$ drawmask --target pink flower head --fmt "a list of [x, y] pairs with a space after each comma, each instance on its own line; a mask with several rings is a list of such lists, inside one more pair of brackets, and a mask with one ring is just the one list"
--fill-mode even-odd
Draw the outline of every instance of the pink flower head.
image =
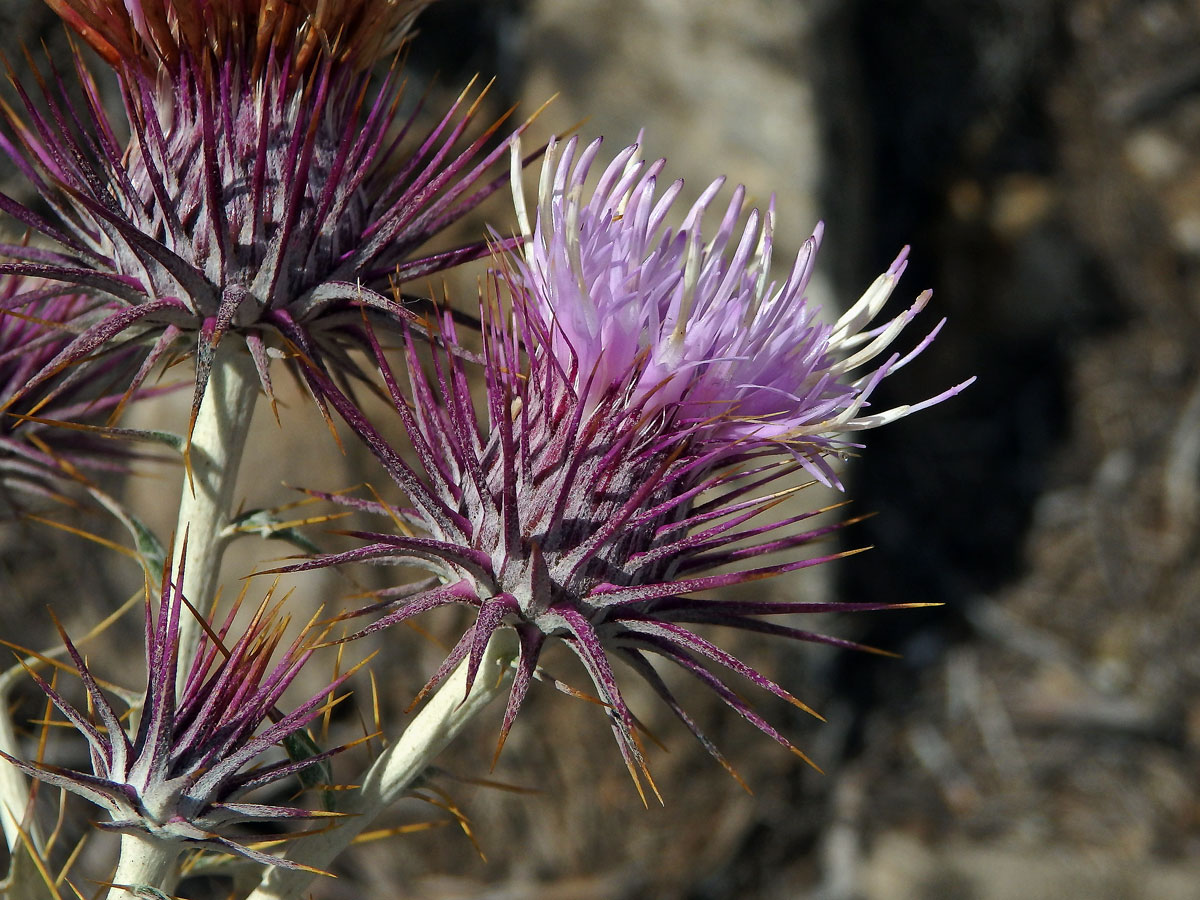
[[528, 240], [516, 265], [514, 288], [526, 293], [551, 327], [553, 351], [572, 368], [577, 388], [591, 405], [613, 385], [633, 385], [635, 399], [673, 410], [676, 422], [708, 439], [747, 447], [767, 443], [788, 447], [813, 475], [826, 482], [837, 481], [824, 457], [839, 444], [839, 435], [884, 424], [957, 394], [968, 381], [925, 401], [875, 412], [868, 399], [880, 381], [918, 355], [935, 337], [944, 319], [908, 353], [885, 352], [930, 298], [927, 290], [906, 310], [882, 325], [871, 327], [906, 267], [907, 248], [834, 325], [826, 323], [805, 295], [823, 229], [821, 224], [804, 244], [784, 282], [770, 280], [775, 212], [773, 199], [764, 217], [756, 208], [743, 218], [745, 187], [735, 188], [712, 239], [704, 239], [701, 222], [725, 180], [716, 179], [691, 207], [678, 230], [667, 224], [668, 214], [683, 185], [677, 180], [659, 195], [656, 182], [666, 162], [643, 163], [637, 143], [622, 150], [605, 169], [589, 197], [584, 185], [602, 143], [597, 139], [577, 155], [577, 138], [562, 145], [551, 144], [543, 165], [535, 223], [529, 227], [518, 172], [513, 177], [519, 215]]

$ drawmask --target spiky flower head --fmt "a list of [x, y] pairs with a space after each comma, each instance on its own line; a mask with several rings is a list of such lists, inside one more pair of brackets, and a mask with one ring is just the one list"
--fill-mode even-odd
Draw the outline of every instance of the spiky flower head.
[[[216, 346], [229, 333], [246, 343], [269, 395], [269, 359], [299, 353], [321, 365], [354, 369], [345, 347], [357, 345], [364, 307], [391, 318], [407, 315], [392, 288], [487, 253], [485, 241], [431, 253], [424, 246], [504, 183], [487, 173], [507, 146], [487, 147], [500, 123], [466, 138], [479, 102], [469, 87], [428, 134], [414, 135], [416, 111], [393, 136], [401, 88], [395, 68], [373, 90], [368, 75], [330, 53], [306, 63], [300, 48], [276, 37], [293, 17], [290, 4], [239, 5], [243, 30], [268, 21], [273, 38], [260, 65], [257, 43], [229, 38], [222, 52], [209, 52], [209, 42], [224, 40], [222, 4], [97, 4], [145, 44], [163, 29], [179, 38], [153, 75], [142, 65], [123, 65], [117, 72], [131, 139], [119, 139], [123, 124], [110, 121], [91, 77], [77, 60], [83, 108], [72, 105], [62, 76], [43, 81], [38, 102], [18, 84], [26, 121], [7, 111], [0, 146], [54, 212], [49, 218], [0, 194], [0, 207], [57, 244], [57, 249], [2, 245], [0, 253], [14, 260], [0, 270], [55, 279], [113, 300], [108, 314], [82, 322], [77, 339], [33, 379], [36, 383], [118, 341], [136, 342], [146, 350], [134, 387], [162, 360], [180, 352], [196, 354], [198, 408]], [[204, 31], [204, 40], [183, 39], [186, 9]], [[88, 34], [113, 36], [122, 30], [111, 23]], [[404, 21], [416, 11], [407, 3]]]
[[187, 682], [178, 701], [174, 693], [179, 663], [179, 629], [182, 616], [193, 614], [181, 595], [182, 571], [174, 585], [165, 574], [157, 614], [146, 597], [146, 691], [136, 734], [128, 734], [120, 716], [65, 631], [63, 641], [86, 689], [91, 716], [83, 714], [35, 672], [30, 674], [66, 718], [89, 742], [92, 770], [91, 774], [0, 755], [34, 778], [79, 795], [108, 811], [112, 820], [99, 825], [106, 830], [135, 833], [236, 854], [262, 863], [292, 867], [297, 864], [248, 848], [227, 836], [230, 826], [324, 815], [310, 810], [243, 801], [246, 793], [310, 769], [341, 748], [253, 766], [274, 746], [295, 739], [295, 746], [315, 746], [302, 736], [303, 727], [323, 710], [329, 694], [351, 673], [345, 673], [326, 688], [286, 714], [276, 712], [276, 705], [321, 638], [307, 627], [271, 664], [289, 621], [279, 613], [283, 602], [265, 598], [240, 636], [231, 631], [240, 602], [219, 626], [210, 622], [188, 667]]
[[[861, 311], [832, 327], [822, 325], [801, 296], [813, 245], [782, 288], [764, 287], [766, 256], [753, 226], [735, 249], [729, 247], [740, 191], [711, 243], [703, 243], [699, 221], [712, 189], [675, 232], [662, 224], [677, 188], [654, 200], [655, 167], [641, 180], [629, 149], [605, 172], [594, 200], [584, 201], [581, 185], [595, 145], [572, 174], [573, 143], [542, 183], [539, 226], [520, 257], [502, 256], [483, 307], [485, 413], [478, 415], [448, 315], [427, 376], [416, 348], [422, 339], [408, 332], [408, 390], [403, 392], [376, 343], [376, 359], [416, 458], [411, 465], [332, 383], [321, 384], [332, 405], [371, 449], [412, 504], [408, 509], [342, 497], [339, 502], [391, 517], [392, 532], [358, 532], [362, 547], [298, 566], [307, 568], [359, 561], [423, 565], [433, 573], [429, 581], [381, 591], [377, 602], [350, 615], [378, 615], [363, 635], [450, 603], [475, 606], [477, 617], [426, 686], [426, 691], [465, 659], [472, 679], [495, 630], [512, 626], [521, 640], [500, 742], [521, 706], [547, 638], [565, 642], [587, 670], [635, 783], [646, 770], [636, 728], [610, 661], [618, 656], [639, 673], [718, 760], [725, 761], [676, 699], [650, 658], [671, 662], [716, 692], [736, 712], [787, 748], [796, 749], [724, 681], [732, 673], [806, 710], [788, 691], [697, 632], [696, 625], [715, 625], [840, 646], [854, 644], [772, 621], [795, 613], [877, 609], [881, 606], [711, 598], [699, 594], [798, 570], [844, 554], [793, 555], [841, 526], [807, 522], [826, 509], [777, 519], [771, 512], [799, 488], [780, 486], [798, 471], [832, 472], [824, 458], [840, 426], [866, 427], [864, 394], [898, 362], [894, 358], [865, 381], [847, 381], [845, 372], [878, 352], [872, 345], [891, 341], [909, 314], [865, 337], [849, 332], [871, 318]], [[864, 303], [871, 317], [899, 273], [896, 265]], [[848, 361], [838, 351], [865, 344], [866, 357]], [[782, 562], [761, 558], [787, 552]]]
[[881, 425], [937, 403], [966, 387], [961, 384], [921, 403], [879, 411], [870, 410], [869, 398], [880, 381], [922, 352], [934, 339], [944, 319], [904, 355], [888, 351], [908, 323], [925, 307], [932, 293], [926, 291], [906, 310], [881, 325], [872, 326], [906, 267], [907, 247], [836, 322], [829, 325], [805, 295], [824, 228], [820, 225], [804, 244], [783, 282], [770, 280], [775, 214], [773, 197], [764, 216], [756, 209], [745, 214], [745, 187], [736, 186], [710, 239], [703, 234], [704, 219], [725, 183], [721, 177], [710, 184], [676, 228], [668, 224], [670, 211], [684, 184], [677, 180], [659, 194], [658, 181], [667, 161], [644, 164], [637, 143], [623, 149], [605, 168], [589, 197], [584, 185], [602, 144], [598, 139], [579, 152], [576, 139], [551, 145], [544, 160], [534, 223], [530, 226], [518, 172], [514, 172], [518, 214], [528, 238], [515, 264], [516, 282], [548, 325], [553, 350], [570, 370], [577, 391], [592, 404], [615, 383], [631, 383], [633, 401], [668, 410], [677, 427], [696, 427], [695, 438], [742, 449], [765, 442], [787, 448], [820, 481], [837, 481], [828, 461], [831, 451], [848, 445], [842, 435]]

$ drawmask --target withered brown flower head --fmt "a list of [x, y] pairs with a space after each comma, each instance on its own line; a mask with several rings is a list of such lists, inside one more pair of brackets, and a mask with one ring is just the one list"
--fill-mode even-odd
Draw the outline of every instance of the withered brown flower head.
[[200, 59], [213, 55], [220, 59], [232, 46], [249, 53], [258, 72], [272, 54], [293, 59], [293, 76], [300, 76], [323, 58], [361, 70], [402, 47], [418, 14], [433, 0], [209, 0], [202, 2], [167, 0], [45, 0], [75, 31], [113, 67], [135, 65], [148, 72], [176, 69], [182, 55]]

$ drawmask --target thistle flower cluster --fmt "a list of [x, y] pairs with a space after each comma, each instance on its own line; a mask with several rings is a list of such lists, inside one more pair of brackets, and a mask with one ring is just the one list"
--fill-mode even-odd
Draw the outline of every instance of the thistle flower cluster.
[[[841, 488], [835, 464], [865, 431], [947, 400], [970, 380], [915, 404], [876, 408], [878, 385], [932, 345], [942, 321], [910, 341], [907, 328], [929, 304], [929, 291], [889, 319], [882, 311], [907, 266], [907, 250], [832, 322], [805, 296], [823, 233], [819, 225], [781, 280], [772, 274], [776, 203], [747, 211], [746, 190], [716, 180], [684, 211], [681, 181], [660, 187], [665, 160], [646, 164], [636, 143], [601, 165], [602, 143], [550, 142], [532, 214], [524, 196], [520, 131], [472, 128], [480, 100], [468, 90], [419, 137], [417, 112], [402, 117], [398, 64], [372, 81], [372, 64], [401, 47], [426, 0], [205, 0], [48, 0], [116, 72], [125, 121], [112, 121], [84, 64], [75, 63], [80, 102], [57, 70], [0, 112], [0, 149], [41, 195], [37, 209], [0, 194], [0, 207], [35, 237], [0, 250], [0, 404], [22, 414], [0, 429], [0, 480], [5, 488], [52, 495], [62, 474], [95, 457], [93, 420], [116, 417], [165, 366], [190, 355], [195, 374], [190, 433], [174, 442], [188, 461], [177, 530], [194, 549], [173, 555], [128, 513], [117, 514], [166, 574], [145, 607], [146, 683], [138, 720], [130, 728], [72, 641], [61, 635], [88, 698], [83, 710], [35, 671], [32, 678], [90, 747], [90, 773], [19, 758], [0, 727], [0, 754], [21, 773], [89, 799], [112, 817], [101, 826], [130, 835], [113, 880], [115, 897], [174, 890], [171, 866], [190, 845], [296, 871], [323, 868], [386, 803], [403, 793], [475, 709], [507, 690], [496, 755], [517, 721], [549, 643], [562, 642], [585, 671], [638, 791], [656, 790], [615, 659], [636, 673], [724, 768], [734, 769], [692, 717], [662, 667], [680, 669], [763, 734], [809, 760], [736, 689], [739, 678], [816, 716], [788, 690], [719, 645], [708, 626], [858, 650], [872, 649], [796, 626], [795, 614], [918, 606], [791, 601], [717, 593], [849, 555], [817, 546], [845, 525], [817, 518], [831, 508], [783, 515], [782, 504], [814, 482]], [[304, 808], [255, 802], [251, 791], [310, 773], [338, 750], [316, 749], [304, 732], [349, 672], [288, 711], [283, 694], [334, 627], [310, 622], [286, 645], [286, 600], [266, 599], [245, 625], [234, 608], [203, 619], [194, 608], [217, 608], [222, 550], [254, 517], [238, 511], [234, 489], [257, 388], [273, 399], [271, 364], [287, 357], [324, 412], [335, 410], [404, 495], [402, 502], [310, 491], [387, 524], [348, 532], [357, 546], [283, 567], [290, 573], [360, 563], [423, 568], [426, 577], [377, 590], [368, 605], [337, 616], [365, 635], [395, 641], [396, 625], [445, 606], [470, 606], [473, 617], [417, 698], [448, 682], [461, 696], [442, 689], [348, 791], [336, 827], [302, 838], [281, 858], [237, 840], [237, 827], [320, 815]], [[427, 302], [418, 316], [398, 286], [490, 254], [479, 310], [482, 351], [458, 331], [455, 313]], [[505, 183], [493, 170], [510, 154], [517, 234], [492, 226], [490, 239], [432, 252], [431, 241]], [[365, 379], [389, 402], [384, 423], [367, 417], [350, 388]], [[270, 871], [252, 900], [301, 895], [303, 884]], [[294, 531], [265, 513], [255, 527], [275, 537]], [[8, 783], [0, 780], [0, 810], [25, 805]], [[384, 333], [398, 337], [401, 359], [386, 354]], [[74, 421], [76, 431], [49, 431], [51, 420]]]

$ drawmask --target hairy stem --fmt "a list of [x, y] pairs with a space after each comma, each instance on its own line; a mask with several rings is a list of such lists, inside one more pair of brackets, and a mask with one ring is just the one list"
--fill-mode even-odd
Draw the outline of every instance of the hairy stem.
[[179, 844], [138, 834], [124, 834], [121, 840], [120, 859], [107, 896], [108, 900], [139, 900], [143, 898], [156, 896], [155, 891], [167, 896], [173, 889], [178, 876]]
[[[238, 341], [227, 340], [218, 345], [207, 388], [194, 423], [189, 450], [189, 475], [185, 478], [180, 501], [171, 572], [176, 572], [182, 558], [185, 533], [188, 539], [183, 594], [196, 608], [205, 608], [212, 600], [219, 584], [222, 557], [229, 538], [221, 533], [231, 519], [236, 481], [260, 386], [252, 359]], [[180, 624], [177, 693], [182, 691], [199, 637], [199, 625], [192, 616], [184, 616]]]
[[[385, 809], [403, 795], [443, 749], [452, 741], [467, 723], [505, 689], [510, 666], [517, 653], [515, 633], [503, 628], [490, 641], [473, 686], [468, 693], [466, 688], [467, 662], [462, 663], [414, 718], [398, 740], [380, 755], [367, 773], [360, 788], [352, 793], [339, 811], [350, 814], [331, 829], [301, 838], [289, 844], [287, 858], [323, 870]], [[311, 872], [276, 867], [268, 871], [248, 900], [289, 900], [300, 897], [314, 876]]]

